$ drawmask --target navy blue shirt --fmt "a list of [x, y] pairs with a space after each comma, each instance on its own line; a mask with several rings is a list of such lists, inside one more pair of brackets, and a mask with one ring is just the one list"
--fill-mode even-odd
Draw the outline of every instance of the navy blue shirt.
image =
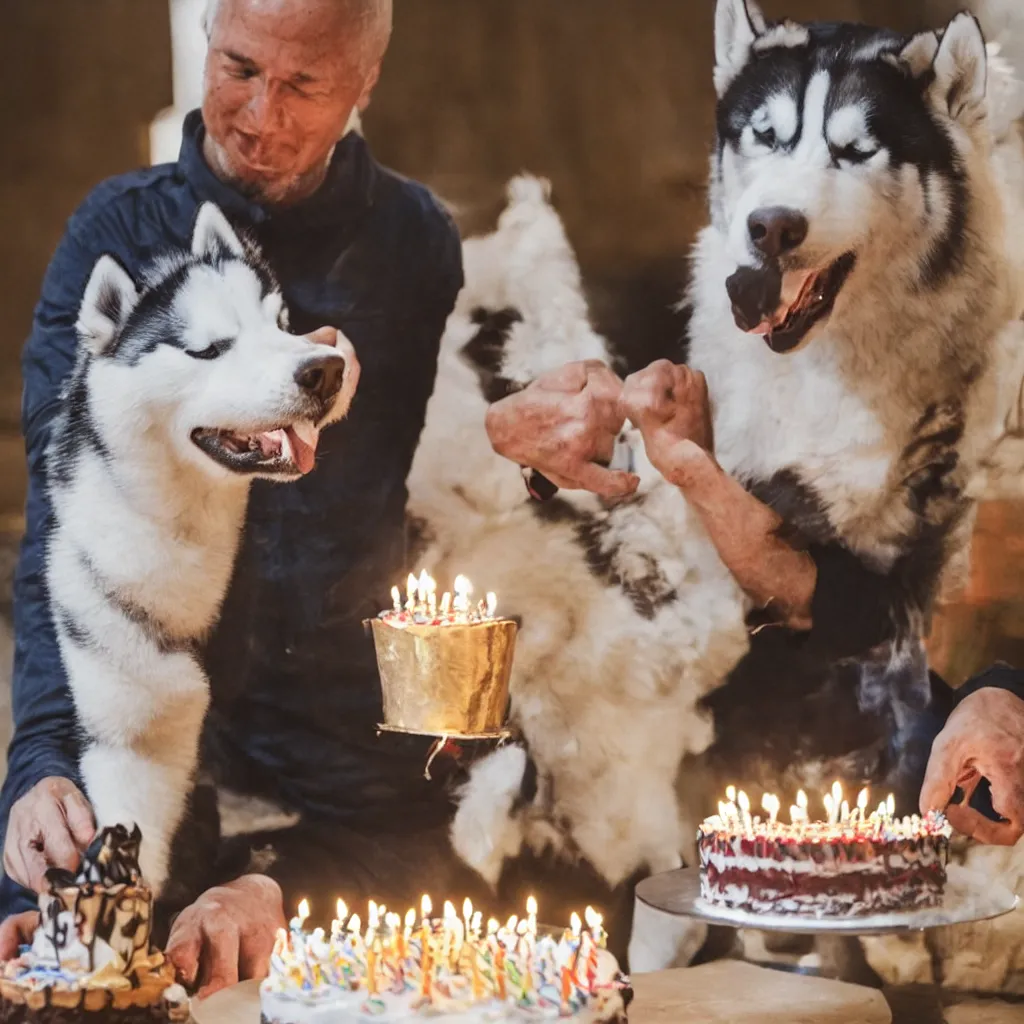
[[[74, 214], [49, 267], [23, 358], [23, 426], [30, 477], [24, 538], [15, 579], [14, 733], [0, 800], [1, 843], [12, 804], [46, 775], [77, 779], [78, 750], [73, 707], [48, 607], [42, 560], [51, 512], [45, 485], [45, 451], [62, 384], [73, 365], [77, 341], [73, 328], [87, 279], [99, 255], [112, 252], [132, 274], [168, 247], [187, 247], [199, 203], [216, 201], [235, 226], [250, 231], [280, 279], [296, 334], [329, 324], [342, 330], [355, 346], [363, 370], [349, 417], [322, 433], [315, 471], [295, 484], [255, 483], [239, 560], [221, 620], [207, 655], [213, 698], [206, 743], [207, 756], [227, 766], [228, 775], [310, 814], [355, 819], [363, 809], [424, 798], [421, 766], [408, 765], [376, 739], [381, 696], [372, 646], [360, 623], [389, 602], [388, 589], [406, 572], [404, 545], [405, 482], [433, 386], [440, 337], [462, 282], [461, 248], [455, 226], [427, 189], [376, 164], [362, 138], [352, 133], [337, 146], [324, 185], [308, 200], [287, 209], [262, 208], [215, 178], [202, 158], [203, 123], [197, 110], [187, 118], [179, 161], [113, 178], [97, 187]], [[0, 915], [27, 908], [35, 901], [5, 877], [0, 895]]]

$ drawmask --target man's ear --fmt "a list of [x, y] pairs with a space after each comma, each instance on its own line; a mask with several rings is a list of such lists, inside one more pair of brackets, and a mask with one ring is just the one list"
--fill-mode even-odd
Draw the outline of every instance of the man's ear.
[[758, 37], [766, 31], [766, 21], [755, 0], [718, 0], [715, 17], [715, 58], [714, 83], [719, 99], [724, 95], [729, 86], [747, 63], [754, 43]]
[[381, 75], [382, 59], [369, 71], [361, 93], [356, 105], [356, 109], [359, 113], [363, 113], [368, 107], [372, 97], [372, 93], [378, 82]]
[[194, 225], [191, 248], [193, 255], [200, 259], [216, 260], [229, 257], [244, 258], [245, 252], [242, 243], [218, 206], [211, 202], [205, 202], [199, 207]]
[[93, 355], [102, 355], [119, 335], [138, 300], [138, 294], [135, 284], [122, 266], [113, 256], [103, 255], [96, 263], [88, 281], [80, 308], [76, 327], [80, 340]]

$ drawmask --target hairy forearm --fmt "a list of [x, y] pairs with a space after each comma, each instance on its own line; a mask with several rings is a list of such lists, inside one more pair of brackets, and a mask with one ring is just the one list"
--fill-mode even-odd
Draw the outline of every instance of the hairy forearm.
[[805, 553], [797, 551], [778, 536], [781, 519], [772, 509], [747, 492], [742, 485], [725, 473], [709, 454], [693, 446], [688, 448], [677, 472], [669, 474], [669, 479], [681, 489], [689, 504], [697, 514], [724, 563], [744, 591], [759, 608], [771, 607], [781, 622], [795, 630], [811, 629], [811, 607], [817, 576], [814, 561]]

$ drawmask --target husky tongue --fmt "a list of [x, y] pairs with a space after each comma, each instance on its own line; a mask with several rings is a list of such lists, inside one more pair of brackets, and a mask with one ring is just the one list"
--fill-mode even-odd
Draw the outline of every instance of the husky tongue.
[[291, 448], [294, 460], [300, 472], [305, 475], [314, 468], [316, 450], [319, 436], [319, 432], [311, 423], [300, 423], [284, 428], [284, 433]]

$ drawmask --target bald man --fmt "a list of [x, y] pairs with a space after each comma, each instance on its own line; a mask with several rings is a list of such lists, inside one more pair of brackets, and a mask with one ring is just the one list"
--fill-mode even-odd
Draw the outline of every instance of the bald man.
[[187, 246], [198, 205], [214, 200], [237, 227], [252, 232], [281, 281], [296, 334], [331, 325], [351, 338], [363, 367], [360, 388], [347, 420], [323, 432], [315, 472], [294, 485], [254, 485], [244, 540], [220, 627], [206, 655], [213, 696], [204, 761], [227, 783], [271, 799], [307, 825], [299, 840], [252, 865], [244, 838], [235, 848], [246, 855], [231, 867], [216, 863], [224, 848], [198, 846], [212, 790], [197, 789], [186, 835], [193, 845], [175, 858], [168, 911], [178, 910], [213, 882], [220, 882], [176, 916], [168, 946], [184, 980], [205, 992], [265, 971], [276, 928], [283, 920], [281, 887], [322, 884], [355, 900], [378, 881], [421, 885], [417, 870], [442, 862], [448, 803], [422, 778], [423, 750], [394, 749], [375, 737], [381, 699], [372, 647], [359, 623], [384, 605], [390, 584], [404, 571], [405, 482], [432, 387], [441, 332], [462, 283], [461, 248], [454, 226], [427, 190], [377, 165], [360, 135], [349, 130], [376, 83], [391, 31], [391, 0], [216, 0], [207, 13], [208, 52], [202, 109], [188, 115], [178, 162], [109, 179], [93, 191], [72, 217], [48, 270], [23, 358], [23, 426], [30, 477], [25, 536], [15, 580], [14, 735], [0, 801], [5, 873], [0, 891], [0, 956], [10, 956], [38, 920], [33, 909], [49, 865], [73, 869], [95, 830], [91, 809], [80, 787], [75, 715], [52, 624], [43, 572], [49, 505], [45, 483], [46, 445], [62, 387], [76, 359], [75, 321], [87, 279], [99, 256], [112, 253], [133, 276], [162, 249]]

